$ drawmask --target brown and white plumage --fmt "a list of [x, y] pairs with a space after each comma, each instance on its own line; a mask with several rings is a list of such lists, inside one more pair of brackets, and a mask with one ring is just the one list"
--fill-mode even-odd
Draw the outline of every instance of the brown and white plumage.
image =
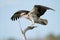
[[35, 24], [33, 23], [37, 23], [45, 25], [48, 23], [46, 19], [42, 19], [40, 18], [43, 14], [44, 16], [44, 13], [48, 10], [53, 10], [54, 12], [54, 9], [44, 6], [40, 5], [35, 5], [33, 9], [31, 11], [23, 10], [17, 11], [11, 18], [12, 20], [16, 20], [20, 17], [23, 16], [28, 19], [32, 22], [32, 26]]
[[18, 18], [24, 15], [27, 15], [29, 11], [25, 10], [21, 10], [16, 12], [15, 12], [13, 16], [10, 18], [13, 20], [15, 20], [20, 19]]

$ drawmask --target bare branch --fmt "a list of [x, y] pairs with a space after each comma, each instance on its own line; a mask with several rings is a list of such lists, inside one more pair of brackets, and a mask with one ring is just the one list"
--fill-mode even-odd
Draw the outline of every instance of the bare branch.
[[22, 31], [25, 33], [29, 30], [31, 30], [37, 27], [38, 26], [32, 26], [34, 27], [28, 26]]
[[21, 29], [22, 35], [23, 40], [27, 40], [25, 34], [28, 30], [31, 30], [35, 28], [36, 27], [38, 26], [32, 26], [34, 27], [28, 26], [23, 30], [22, 31], [21, 25], [19, 20], [20, 31]]

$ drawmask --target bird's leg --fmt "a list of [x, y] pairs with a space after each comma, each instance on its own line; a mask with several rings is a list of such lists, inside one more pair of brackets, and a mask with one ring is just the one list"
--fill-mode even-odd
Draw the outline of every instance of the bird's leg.
[[29, 19], [32, 24], [31, 23], [31, 27], [33, 27], [35, 23], [34, 22], [33, 18], [30, 14], [29, 16]]
[[29, 26], [25, 29], [27, 30], [32, 29], [38, 26], [34, 26], [35, 22], [34, 24], [34, 20], [31, 14], [28, 14], [27, 20], [28, 19], [29, 19], [31, 23], [31, 26]]
[[35, 23], [33, 17], [32, 16], [29, 18], [31, 23], [31, 26], [28, 27], [32, 29], [38, 26], [34, 26]]
[[31, 20], [31, 24], [32, 22], [31, 27], [35, 26], [34, 25], [34, 21], [32, 20]]

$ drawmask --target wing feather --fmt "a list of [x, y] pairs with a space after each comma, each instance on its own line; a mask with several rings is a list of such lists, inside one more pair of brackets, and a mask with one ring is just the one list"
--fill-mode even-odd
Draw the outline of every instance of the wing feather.
[[20, 19], [18, 18], [22, 16], [19, 14], [25, 13], [23, 14], [28, 14], [29, 11], [25, 10], [22, 10], [15, 12], [13, 16], [12, 15], [11, 20], [15, 20]]
[[45, 6], [39, 5], [35, 5], [34, 8], [36, 11], [36, 15], [39, 17], [43, 15], [46, 11], [50, 9], [51, 10], [56, 11], [53, 9]]

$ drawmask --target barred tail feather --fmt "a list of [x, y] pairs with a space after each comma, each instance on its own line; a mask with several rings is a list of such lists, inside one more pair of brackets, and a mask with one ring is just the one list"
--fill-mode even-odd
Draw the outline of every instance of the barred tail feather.
[[41, 19], [41, 23], [39, 24], [46, 25], [48, 24], [48, 21], [45, 19]]
[[41, 18], [37, 21], [34, 22], [37, 23], [38, 23], [42, 25], [47, 25], [48, 23], [49, 22], [45, 19], [41, 19]]

